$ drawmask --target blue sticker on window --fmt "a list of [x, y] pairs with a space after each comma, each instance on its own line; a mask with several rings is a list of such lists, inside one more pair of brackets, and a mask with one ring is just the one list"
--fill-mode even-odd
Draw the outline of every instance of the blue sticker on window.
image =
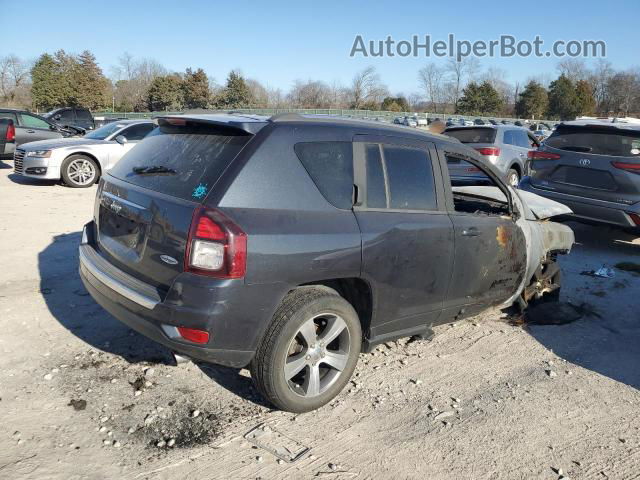
[[193, 190], [192, 197], [193, 197], [197, 199], [201, 199], [205, 197], [207, 193], [207, 185], [205, 184], [200, 184]]

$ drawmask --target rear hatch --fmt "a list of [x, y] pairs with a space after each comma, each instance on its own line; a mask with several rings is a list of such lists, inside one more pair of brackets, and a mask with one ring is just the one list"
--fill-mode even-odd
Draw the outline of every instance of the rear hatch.
[[543, 144], [537, 152], [531, 152], [529, 166], [532, 185], [539, 188], [577, 196], [625, 204], [630, 204], [640, 201], [640, 129], [607, 124], [599, 125], [581, 125], [561, 124]]
[[190, 120], [176, 117], [158, 120], [159, 126], [129, 152], [103, 177], [97, 194], [94, 214], [97, 232], [97, 250], [106, 260], [127, 273], [157, 288], [161, 293], [166, 292], [177, 275], [184, 271], [184, 256], [191, 223], [195, 211], [215, 186], [224, 171], [254, 135], [244, 129], [228, 124]]
[[[470, 127], [448, 128], [442, 133], [457, 139], [462, 143], [475, 149], [486, 158], [487, 164], [491, 164], [491, 157], [495, 157], [499, 156], [499, 148], [496, 147], [495, 142], [497, 130], [489, 126], [481, 126], [477, 127]], [[452, 178], [457, 177], [467, 177], [476, 178], [480, 180], [486, 180], [487, 178], [479, 169], [466, 162], [454, 157], [448, 157], [447, 162], [449, 173]]]

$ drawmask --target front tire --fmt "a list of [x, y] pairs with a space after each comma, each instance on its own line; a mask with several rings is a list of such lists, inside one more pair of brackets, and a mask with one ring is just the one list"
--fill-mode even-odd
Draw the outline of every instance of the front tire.
[[70, 156], [63, 161], [61, 168], [61, 175], [65, 184], [73, 188], [87, 188], [94, 184], [99, 179], [99, 169], [95, 161], [87, 156], [78, 154]]
[[274, 315], [273, 320], [257, 350], [251, 365], [251, 374], [256, 387], [265, 398], [279, 409], [296, 413], [308, 412], [324, 405], [336, 397], [348, 382], [355, 368], [361, 348], [362, 334], [358, 315], [350, 304], [333, 290], [323, 287], [303, 287], [288, 294]]

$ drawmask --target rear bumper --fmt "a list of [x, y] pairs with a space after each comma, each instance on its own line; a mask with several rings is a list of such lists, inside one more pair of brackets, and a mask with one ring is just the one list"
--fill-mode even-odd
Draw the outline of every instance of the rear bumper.
[[632, 205], [626, 205], [594, 199], [576, 196], [537, 188], [531, 184], [530, 177], [524, 177], [520, 183], [519, 188], [522, 190], [534, 193], [543, 197], [551, 199], [561, 203], [569, 207], [574, 212], [570, 216], [578, 220], [585, 220], [591, 222], [603, 223], [625, 228], [640, 228], [633, 221], [629, 215], [629, 212], [640, 216], [640, 201]]
[[[92, 222], [85, 227], [80, 248], [80, 276], [85, 286], [95, 301], [116, 318], [138, 332], [180, 354], [203, 361], [238, 368], [248, 365], [253, 357], [258, 343], [270, 321], [277, 306], [287, 290], [283, 284], [247, 285], [241, 280], [220, 280], [187, 273], [178, 275], [169, 291], [163, 296], [151, 285], [145, 284], [116, 268], [99, 255], [92, 238], [93, 226]], [[196, 344], [169, 334], [179, 326], [209, 331], [209, 344]]]

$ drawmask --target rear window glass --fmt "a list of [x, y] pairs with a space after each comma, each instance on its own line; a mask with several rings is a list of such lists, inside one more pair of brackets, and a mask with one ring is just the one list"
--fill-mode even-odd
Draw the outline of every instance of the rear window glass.
[[294, 149], [296, 154], [324, 197], [337, 208], [348, 209], [352, 208], [353, 182], [353, 165], [352, 142], [307, 142], [295, 144]]
[[390, 198], [388, 206], [392, 209], [425, 210], [433, 210], [437, 209], [433, 174], [430, 159], [426, 151], [417, 149], [397, 146], [384, 145], [383, 150]]
[[90, 112], [87, 110], [77, 110], [76, 113], [78, 119], [89, 121], [92, 121], [92, 117]]
[[584, 129], [562, 129], [558, 128], [544, 143], [553, 148], [581, 153], [626, 157], [640, 157], [640, 132], [626, 132], [616, 133]]
[[226, 168], [250, 139], [252, 135], [239, 135], [236, 131], [203, 124], [189, 122], [182, 126], [162, 125], [154, 130], [123, 157], [109, 173], [113, 176], [138, 186], [188, 200], [199, 201], [205, 197]]
[[492, 128], [460, 128], [458, 129], [448, 129], [443, 132], [447, 135], [457, 139], [463, 143], [494, 143], [496, 135], [496, 130]]

